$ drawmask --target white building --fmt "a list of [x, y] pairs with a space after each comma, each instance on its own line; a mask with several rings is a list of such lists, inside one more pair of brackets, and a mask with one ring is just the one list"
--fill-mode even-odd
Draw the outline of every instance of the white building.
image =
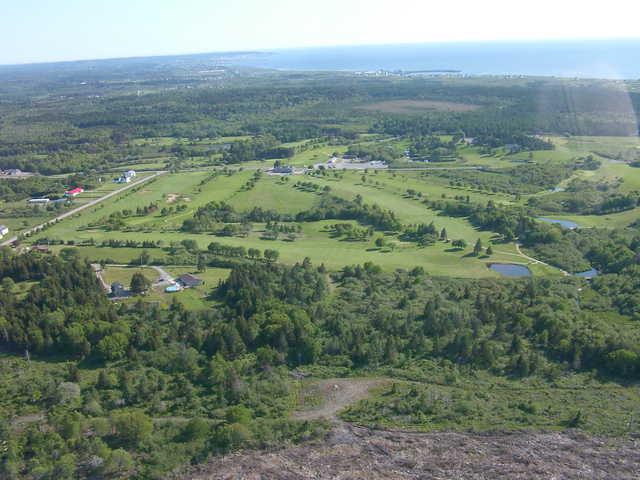
[[28, 202], [30, 204], [47, 204], [51, 201], [50, 200], [49, 198], [32, 198], [34, 199], [29, 199]]
[[136, 177], [136, 173], [135, 170], [129, 170], [125, 172], [123, 176], [127, 178], [131, 178]]
[[0, 225], [0, 238], [1, 238], [9, 233], [9, 228], [4, 225]]

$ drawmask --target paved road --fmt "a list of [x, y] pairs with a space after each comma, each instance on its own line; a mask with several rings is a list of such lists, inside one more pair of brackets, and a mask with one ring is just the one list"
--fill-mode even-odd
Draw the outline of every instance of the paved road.
[[[167, 172], [165, 171], [158, 171], [152, 175], [133, 182], [123, 187], [113, 191], [103, 196], [66, 212], [48, 221], [24, 231], [22, 234], [30, 234], [40, 229], [45, 226], [61, 220], [77, 213], [85, 209], [93, 206], [105, 200], [143, 183]], [[0, 247], [9, 245], [18, 239], [16, 235], [0, 243]]]

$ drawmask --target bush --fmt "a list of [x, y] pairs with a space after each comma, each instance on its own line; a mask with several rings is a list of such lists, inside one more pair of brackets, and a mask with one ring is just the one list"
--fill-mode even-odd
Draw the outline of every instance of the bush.
[[116, 436], [125, 443], [132, 445], [138, 445], [150, 435], [153, 429], [152, 419], [139, 410], [117, 411], [112, 415], [111, 422], [116, 432]]

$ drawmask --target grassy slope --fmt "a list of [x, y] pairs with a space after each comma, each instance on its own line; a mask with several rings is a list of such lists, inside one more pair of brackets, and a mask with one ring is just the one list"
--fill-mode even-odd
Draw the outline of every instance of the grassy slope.
[[[346, 173], [343, 180], [294, 177], [286, 184], [280, 184], [277, 177], [265, 177], [250, 191], [238, 190], [250, 176], [251, 172], [241, 172], [230, 177], [220, 176], [200, 187], [198, 183], [205, 177], [205, 173], [185, 173], [162, 178], [139, 193], [115, 201], [98, 210], [60, 224], [50, 229], [47, 234], [56, 238], [79, 240], [93, 238], [98, 242], [104, 239], [162, 240], [167, 243], [188, 238], [195, 239], [203, 249], [212, 241], [261, 249], [274, 248], [280, 251], [282, 261], [291, 264], [308, 256], [316, 263], [324, 263], [330, 268], [340, 268], [344, 265], [372, 261], [386, 268], [411, 268], [418, 264], [434, 274], [458, 276], [495, 276], [484, 264], [488, 259], [482, 260], [464, 256], [464, 252], [452, 251], [446, 243], [424, 248], [407, 243], [397, 242], [394, 251], [375, 249], [372, 242], [349, 242], [331, 238], [325, 230], [326, 225], [334, 222], [317, 222], [305, 224], [302, 237], [294, 242], [260, 240], [261, 225], [255, 225], [255, 231], [247, 238], [218, 238], [203, 234], [188, 234], [167, 230], [177, 228], [185, 218], [190, 217], [197, 207], [213, 200], [227, 200], [240, 210], [250, 208], [255, 205], [291, 213], [309, 208], [319, 200], [318, 194], [302, 192], [294, 188], [292, 182], [299, 178], [323, 185], [330, 185], [334, 194], [351, 199], [360, 193], [366, 203], [376, 203], [395, 212], [404, 223], [427, 223], [433, 220], [439, 228], [447, 228], [450, 238], [466, 238], [470, 243], [479, 237], [487, 244], [492, 236], [490, 232], [479, 232], [463, 219], [442, 217], [426, 208], [418, 201], [403, 197], [405, 177], [401, 176], [395, 179], [385, 174], [369, 175], [382, 178], [383, 186], [361, 185], [359, 173]], [[129, 225], [143, 227], [145, 231], [135, 232], [107, 232], [95, 229], [76, 231], [80, 227], [121, 209], [147, 205], [151, 201], [159, 201], [161, 206], [166, 205], [166, 193], [178, 193], [189, 197], [188, 210], [166, 218], [155, 215], [151, 217], [135, 217], [128, 220]], [[86, 254], [93, 259], [117, 257], [117, 261], [127, 261], [123, 249], [104, 249], [91, 247]], [[513, 255], [495, 254], [491, 261], [521, 261], [512, 246], [504, 245], [499, 249]], [[139, 252], [130, 252], [137, 257]]]

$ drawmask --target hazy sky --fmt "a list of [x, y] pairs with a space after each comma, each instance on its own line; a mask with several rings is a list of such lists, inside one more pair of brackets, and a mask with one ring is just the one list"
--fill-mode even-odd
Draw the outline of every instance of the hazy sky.
[[638, 25], [640, 2], [633, 0], [534, 0], [200, 0], [0, 0], [0, 64], [11, 63], [218, 51], [333, 45], [430, 42], [435, 41], [640, 37]]

